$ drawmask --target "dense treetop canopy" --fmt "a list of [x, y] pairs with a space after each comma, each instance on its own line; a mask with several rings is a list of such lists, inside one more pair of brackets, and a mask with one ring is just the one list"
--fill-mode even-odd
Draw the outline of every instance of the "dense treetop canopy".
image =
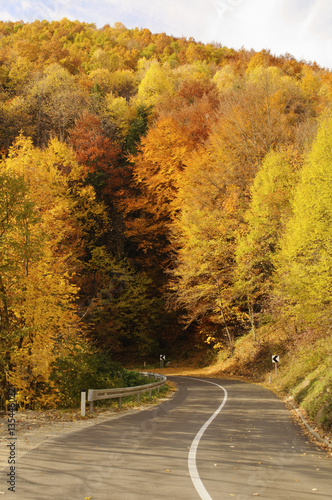
[[[146, 29], [128, 29], [120, 23], [98, 29], [93, 25], [65, 19], [60, 21], [0, 22], [0, 243], [0, 377], [4, 387], [12, 382], [20, 391], [22, 402], [29, 403], [33, 394], [40, 405], [58, 401], [56, 386], [70, 360], [100, 351], [116, 358], [158, 357], [160, 349], [171, 354], [179, 344], [188, 349], [204, 345], [231, 353], [239, 339], [252, 335], [256, 342], [268, 325], [284, 322], [288, 337], [309, 331], [318, 336], [325, 336], [332, 312], [331, 177], [331, 124], [332, 72], [288, 56], [276, 57], [267, 51], [240, 51], [150, 32]], [[89, 370], [88, 364], [76, 362], [76, 369]]]

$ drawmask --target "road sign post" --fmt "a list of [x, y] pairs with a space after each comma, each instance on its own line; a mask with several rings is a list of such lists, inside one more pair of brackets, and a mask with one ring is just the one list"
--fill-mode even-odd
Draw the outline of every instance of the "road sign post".
[[166, 355], [162, 354], [160, 356], [160, 368], [163, 368], [164, 366], [164, 362], [166, 359]]
[[275, 365], [275, 375], [277, 378], [277, 366], [279, 362], [279, 355], [272, 355], [272, 363], [276, 364]]

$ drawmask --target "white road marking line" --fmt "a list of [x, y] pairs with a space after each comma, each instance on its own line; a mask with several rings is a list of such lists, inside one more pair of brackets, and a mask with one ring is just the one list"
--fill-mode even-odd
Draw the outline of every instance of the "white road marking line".
[[220, 388], [224, 391], [224, 398], [221, 404], [218, 408], [214, 413], [206, 422], [200, 429], [196, 435], [192, 443], [189, 451], [188, 460], [188, 466], [191, 479], [194, 485], [197, 492], [202, 500], [213, 500], [207, 491], [203, 484], [201, 480], [197, 469], [196, 460], [196, 454], [200, 440], [204, 433], [208, 427], [223, 408], [226, 403], [228, 394], [225, 388], [218, 384], [213, 382], [191, 377], [185, 377], [194, 380], [209, 383], [215, 385]]

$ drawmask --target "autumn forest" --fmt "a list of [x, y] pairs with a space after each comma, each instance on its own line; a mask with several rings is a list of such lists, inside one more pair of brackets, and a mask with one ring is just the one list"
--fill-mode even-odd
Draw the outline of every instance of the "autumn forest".
[[120, 23], [97, 30], [96, 25], [64, 20], [57, 22], [0, 22], [0, 378], [2, 407], [9, 386], [17, 387], [19, 403], [37, 408], [69, 402], [81, 384], [114, 384], [122, 378], [121, 363], [154, 362], [162, 352], [169, 359], [207, 363], [214, 359], [229, 373], [268, 372], [271, 354], [280, 354], [290, 367], [282, 385], [304, 403], [315, 418], [320, 412], [320, 425], [327, 427], [332, 423], [331, 369], [332, 269], [332, 115], [332, 72], [313, 63], [298, 61], [288, 54], [277, 57], [267, 51], [233, 50], [217, 44], [204, 45], [192, 39], [177, 38], [140, 29], [128, 29]]

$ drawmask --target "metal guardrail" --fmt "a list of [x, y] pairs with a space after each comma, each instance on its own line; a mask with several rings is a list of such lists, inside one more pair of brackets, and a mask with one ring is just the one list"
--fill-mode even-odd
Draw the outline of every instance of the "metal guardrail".
[[[165, 376], [157, 374], [146, 372], [139, 372], [144, 376], [149, 377], [153, 377], [159, 381], [139, 386], [121, 388], [103, 389], [88, 389], [88, 395], [87, 400], [89, 403], [89, 410], [91, 414], [93, 411], [93, 402], [99, 400], [117, 398], [119, 398], [119, 406], [121, 409], [122, 402], [122, 398], [128, 396], [137, 395], [137, 399], [138, 403], [140, 394], [146, 392], [150, 392], [150, 398], [151, 396], [152, 390], [156, 389], [159, 390], [166, 383], [167, 379]], [[86, 391], [81, 391], [81, 416], [85, 416], [86, 402]]]

